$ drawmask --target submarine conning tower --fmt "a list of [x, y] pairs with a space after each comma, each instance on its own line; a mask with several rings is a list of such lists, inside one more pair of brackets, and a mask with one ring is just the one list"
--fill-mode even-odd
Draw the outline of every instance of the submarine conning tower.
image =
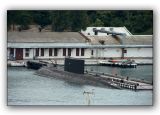
[[66, 71], [79, 74], [84, 74], [84, 60], [76, 59], [77, 58], [72, 58], [68, 57], [70, 58], [65, 58], [64, 67], [64, 71]]

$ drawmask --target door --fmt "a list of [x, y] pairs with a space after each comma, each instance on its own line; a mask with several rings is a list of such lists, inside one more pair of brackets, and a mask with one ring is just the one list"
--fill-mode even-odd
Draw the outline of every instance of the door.
[[16, 51], [16, 60], [23, 60], [23, 49], [21, 48], [17, 48]]

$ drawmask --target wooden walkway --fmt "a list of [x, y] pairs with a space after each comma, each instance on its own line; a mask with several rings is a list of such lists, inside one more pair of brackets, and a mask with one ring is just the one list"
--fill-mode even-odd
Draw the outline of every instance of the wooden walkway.
[[137, 80], [127, 79], [123, 76], [124, 77], [116, 75], [115, 75], [104, 73], [89, 71], [86, 71], [86, 73], [92, 75], [103, 78], [109, 80], [107, 79], [111, 79], [108, 81], [110, 81], [110, 85], [112, 85], [120, 89], [121, 89], [125, 88], [123, 89], [139, 90], [152, 90], [153, 88], [152, 84], [150, 83], [145, 82], [147, 81]]

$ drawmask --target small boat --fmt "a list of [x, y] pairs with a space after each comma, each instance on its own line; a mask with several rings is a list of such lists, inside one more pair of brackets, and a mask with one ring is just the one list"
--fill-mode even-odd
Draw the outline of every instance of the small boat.
[[103, 66], [113, 66], [127, 68], [135, 68], [137, 65], [134, 60], [128, 59], [111, 59], [107, 61], [105, 60], [103, 60], [99, 61], [99, 64]]
[[26, 63], [24, 62], [14, 61], [10, 61], [12, 62], [8, 62], [7, 65], [13, 67], [25, 67], [26, 65]]
[[33, 69], [37, 70], [44, 66], [47, 66], [47, 64], [41, 61], [27, 61], [27, 68], [29, 69]]

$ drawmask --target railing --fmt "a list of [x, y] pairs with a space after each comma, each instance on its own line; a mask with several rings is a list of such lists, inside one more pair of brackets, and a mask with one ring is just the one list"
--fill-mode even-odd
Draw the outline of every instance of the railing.
[[148, 82], [143, 80], [135, 79], [137, 80], [132, 79], [128, 80], [129, 79], [124, 79], [128, 77], [117, 75], [116, 73], [115, 75], [107, 73], [99, 72], [92, 71], [88, 71], [86, 70], [85, 72], [91, 75], [95, 75], [93, 76], [103, 78], [109, 78], [104, 80], [108, 80], [108, 82], [112, 87], [112, 85], [116, 87], [126, 88], [129, 89], [136, 90], [139, 85], [139, 83], [145, 83], [150, 85], [152, 84]]

